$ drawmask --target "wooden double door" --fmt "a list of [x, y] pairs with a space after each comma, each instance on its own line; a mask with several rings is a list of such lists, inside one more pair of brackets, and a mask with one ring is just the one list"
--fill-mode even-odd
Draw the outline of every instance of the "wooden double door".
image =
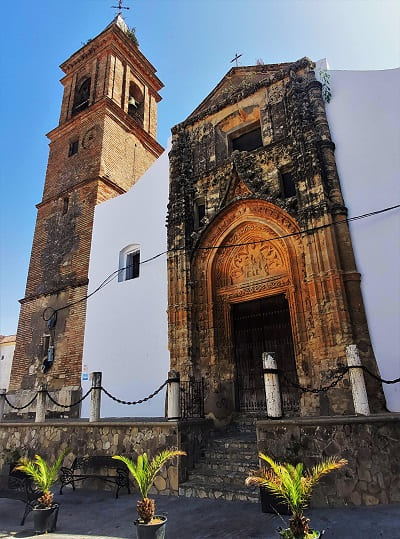
[[236, 369], [236, 400], [238, 410], [242, 412], [257, 412], [266, 410], [266, 404], [263, 375], [262, 352], [273, 352], [279, 369], [283, 370], [283, 375], [279, 375], [281, 393], [284, 411], [288, 415], [297, 415], [299, 408], [299, 391], [290, 384], [298, 381], [295, 360], [289, 308], [287, 300], [284, 294], [272, 296], [241, 303], [233, 304], [233, 326]]

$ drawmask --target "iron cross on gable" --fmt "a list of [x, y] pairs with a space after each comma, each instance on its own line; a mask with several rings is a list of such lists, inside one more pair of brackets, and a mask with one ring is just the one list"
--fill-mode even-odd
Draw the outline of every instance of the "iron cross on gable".
[[121, 14], [123, 9], [129, 10], [131, 8], [129, 7], [123, 6], [123, 0], [119, 0], [118, 5], [119, 6], [111, 6], [111, 8], [120, 10], [119, 11], [119, 14]]
[[243, 55], [241, 54], [237, 55], [239, 54], [235, 53], [235, 57], [229, 62], [231, 63], [235, 61], [236, 63], [236, 67], [238, 67], [238, 59]]

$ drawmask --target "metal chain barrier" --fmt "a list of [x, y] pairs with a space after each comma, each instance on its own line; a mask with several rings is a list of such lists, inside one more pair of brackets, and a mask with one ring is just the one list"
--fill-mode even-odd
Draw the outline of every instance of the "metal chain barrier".
[[147, 397], [144, 398], [136, 401], [125, 401], [117, 398], [112, 395], [103, 387], [99, 388], [100, 389], [110, 398], [116, 402], [127, 405], [133, 405], [140, 404], [149, 400], [155, 396], [167, 385], [169, 380], [167, 379], [161, 386]]
[[64, 405], [60, 403], [59, 403], [50, 395], [49, 391], [45, 391], [47, 395], [51, 402], [52, 402], [57, 406], [66, 409], [73, 408], [73, 407], [78, 405], [91, 393], [93, 389], [99, 389], [101, 388], [91, 387], [85, 394], [85, 395], [81, 397], [78, 401], [69, 405]]
[[35, 395], [26, 405], [22, 406], [16, 406], [11, 403], [7, 397], [8, 396], [4, 394], [5, 402], [12, 408], [17, 410], [21, 410], [26, 408], [30, 406], [36, 399], [38, 395], [38, 391]]
[[[304, 392], [316, 394], [328, 391], [339, 383], [344, 377], [349, 370], [354, 368], [363, 370], [369, 375], [379, 382], [386, 384], [395, 384], [400, 382], [400, 378], [389, 380], [384, 379], [373, 373], [365, 366], [345, 366], [338, 368], [334, 375], [336, 374], [336, 378], [328, 385], [317, 388], [313, 388], [305, 387], [289, 379], [280, 368], [273, 371], [279, 373], [289, 385]], [[78, 405], [85, 400], [94, 389], [99, 389], [105, 393], [110, 398], [119, 404], [130, 405], [137, 405], [148, 401], [154, 397], [169, 383], [168, 378], [159, 388], [145, 398], [134, 401], [126, 401], [117, 398], [110, 393], [102, 386], [96, 387], [92, 387], [77, 401], [69, 405], [65, 405], [58, 402], [53, 398], [48, 390], [43, 390], [47, 395], [51, 402], [57, 406], [66, 409], [72, 408]], [[13, 409], [18, 410], [22, 410], [32, 405], [41, 391], [38, 391], [30, 401], [25, 406], [16, 406], [10, 402], [6, 394], [4, 394], [5, 402]]]
[[305, 393], [306, 392], [316, 394], [326, 392], [337, 385], [341, 381], [345, 375], [347, 371], [347, 367], [344, 368], [341, 368], [337, 371], [341, 373], [337, 375], [337, 376], [329, 385], [325, 386], [321, 386], [318, 388], [311, 388], [302, 386], [299, 384], [288, 379], [282, 370], [278, 369], [278, 373], [281, 374], [287, 383]]
[[400, 383], [400, 377], [392, 380], [386, 380], [378, 376], [370, 371], [366, 366], [361, 365], [359, 366], [347, 366], [339, 367], [334, 374], [337, 374], [336, 378], [327, 386], [321, 386], [318, 388], [313, 388], [305, 387], [287, 378], [283, 370], [277, 369], [276, 370], [285, 380], [288, 384], [304, 392], [314, 393], [315, 394], [325, 392], [334, 387], [342, 380], [345, 375], [349, 370], [354, 368], [363, 370], [372, 377], [381, 383], [390, 384]]
[[388, 384], [392, 384], [399, 383], [400, 381], [400, 377], [392, 380], [386, 380], [381, 378], [369, 370], [366, 366], [362, 365], [358, 366], [353, 366], [343, 367], [347, 370], [349, 370], [355, 368], [360, 368], [364, 370], [365, 372], [378, 381], [382, 383]]

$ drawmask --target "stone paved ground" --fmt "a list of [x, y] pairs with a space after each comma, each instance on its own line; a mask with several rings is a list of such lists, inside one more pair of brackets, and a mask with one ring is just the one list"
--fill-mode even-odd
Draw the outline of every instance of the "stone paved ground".
[[[166, 539], [227, 539], [234, 538], [269, 539], [278, 538], [275, 530], [281, 523], [279, 517], [261, 513], [259, 505], [254, 503], [177, 497], [156, 496], [156, 505], [159, 511], [167, 511], [168, 519]], [[65, 495], [57, 497], [61, 505], [57, 532], [50, 535], [51, 539], [126, 539], [136, 537], [132, 522], [136, 515], [135, 507], [137, 499], [135, 495], [122, 495], [117, 501], [111, 492], [67, 489]], [[400, 504], [369, 507], [352, 507], [321, 509], [315, 509], [308, 512], [314, 526], [319, 529], [326, 529], [324, 539], [400, 539]], [[0, 539], [23, 538], [34, 537], [32, 516], [29, 516], [24, 527], [18, 526], [23, 512], [23, 506], [21, 502], [0, 498]]]

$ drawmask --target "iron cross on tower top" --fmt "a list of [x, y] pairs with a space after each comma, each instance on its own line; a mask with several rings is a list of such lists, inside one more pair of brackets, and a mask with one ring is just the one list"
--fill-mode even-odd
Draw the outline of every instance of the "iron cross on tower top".
[[238, 59], [243, 55], [241, 54], [235, 53], [235, 57], [229, 62], [232, 63], [235, 61], [236, 63], [236, 67], [238, 67]]
[[119, 6], [111, 6], [111, 8], [120, 10], [119, 11], [119, 14], [121, 14], [123, 9], [129, 10], [130, 8], [131, 7], [126, 7], [121, 4], [123, 4], [123, 0], [119, 0], [118, 5]]

